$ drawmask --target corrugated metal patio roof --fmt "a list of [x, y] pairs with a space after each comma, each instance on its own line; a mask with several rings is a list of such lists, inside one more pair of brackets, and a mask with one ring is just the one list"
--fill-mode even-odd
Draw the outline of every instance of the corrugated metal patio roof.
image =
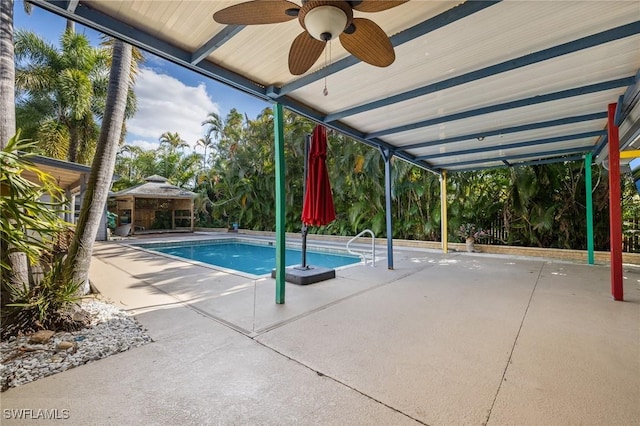
[[[407, 161], [435, 172], [466, 170], [580, 159], [585, 153], [601, 154], [606, 144], [607, 105], [620, 101], [621, 142], [626, 145], [639, 135], [637, 118], [627, 114], [637, 101], [640, 60], [640, 1], [472, 1], [462, 2], [412, 1], [379, 13], [354, 12], [354, 16], [366, 17], [376, 22], [391, 38], [397, 60], [387, 68], [373, 67], [350, 55], [337, 41], [331, 42], [332, 61], [326, 66], [324, 54], [302, 77], [290, 74], [287, 61], [290, 44], [302, 30], [297, 19], [278, 24], [246, 26], [221, 25], [211, 17], [217, 11], [241, 1], [152, 0], [148, 1], [109, 0], [71, 1], [36, 0], [32, 3], [132, 44], [265, 100], [281, 103], [285, 107], [372, 146], [382, 148]], [[326, 79], [329, 95], [322, 95]]]

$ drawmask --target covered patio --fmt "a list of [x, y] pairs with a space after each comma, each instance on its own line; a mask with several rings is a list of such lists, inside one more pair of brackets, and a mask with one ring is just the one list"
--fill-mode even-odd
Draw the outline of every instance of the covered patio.
[[[232, 424], [303, 425], [307, 424], [478, 425], [637, 424], [640, 417], [640, 268], [625, 266], [625, 303], [613, 303], [608, 296], [609, 267], [535, 258], [403, 249], [396, 248], [396, 267], [392, 272], [383, 265], [338, 269], [336, 279], [304, 287], [287, 283], [288, 304], [273, 304], [273, 278], [250, 279], [113, 243], [99, 243], [91, 265], [91, 280], [103, 296], [135, 315], [155, 341], [150, 344], [3, 392], [2, 409], [33, 408], [69, 409], [69, 424]], [[204, 235], [198, 233], [178, 239], [229, 237], [227, 233]]]
[[[564, 263], [552, 260], [449, 252], [445, 236], [440, 251], [399, 250], [388, 238], [385, 265], [338, 270], [337, 279], [304, 288], [285, 283], [283, 255], [278, 261], [276, 278], [250, 279], [114, 244], [97, 246], [90, 276], [102, 294], [136, 315], [155, 340], [152, 344], [11, 390], [3, 395], [3, 408], [37, 406], [68, 408], [76, 424], [126, 423], [337, 424], [637, 424], [640, 417], [640, 273], [635, 266], [623, 266], [615, 239], [609, 265]], [[582, 160], [588, 174], [595, 160], [609, 165], [612, 188], [619, 188], [619, 151], [632, 150], [639, 133], [640, 4], [626, 1], [529, 2], [503, 1], [431, 2], [411, 1], [382, 12], [353, 14], [373, 20], [390, 38], [397, 59], [387, 68], [372, 67], [353, 56], [338, 43], [333, 43], [330, 62], [320, 58], [304, 76], [292, 76], [287, 67], [288, 48], [301, 29], [297, 20], [271, 25], [222, 25], [213, 20], [211, 15], [234, 2], [185, 1], [163, 2], [33, 0], [34, 4], [118, 38], [274, 104], [277, 197], [275, 246], [285, 252], [285, 221], [282, 107], [291, 110], [379, 150], [385, 165], [387, 229], [391, 236], [392, 159], [404, 160], [442, 177], [443, 230], [446, 226], [446, 178], [452, 172]], [[620, 234], [620, 193], [611, 192], [612, 238]]]
[[[65, 1], [33, 0], [35, 5], [98, 30], [261, 99], [274, 103], [274, 125], [277, 245], [280, 255], [276, 267], [276, 303], [284, 303], [284, 253], [285, 209], [283, 107], [378, 149], [385, 165], [386, 235], [392, 235], [392, 162], [398, 158], [441, 176], [443, 252], [447, 252], [447, 173], [572, 161], [584, 162], [587, 185], [586, 221], [592, 224], [591, 169], [595, 161], [609, 168], [611, 235], [611, 295], [616, 300], [623, 300], [622, 276], [620, 190], [620, 150], [638, 156], [635, 146], [640, 138], [640, 54], [640, 5], [633, 1], [565, 1], [543, 2], [495, 1], [438, 2], [414, 1], [261, 2], [271, 13], [253, 12], [237, 22], [213, 19], [223, 9], [243, 1], [221, 2], [201, 1], [149, 2], [141, 4], [124, 0]], [[321, 6], [347, 16], [345, 28], [339, 28], [325, 48], [307, 34], [306, 19]], [[353, 34], [364, 34], [358, 27], [379, 28], [374, 37], [355, 38], [361, 56], [354, 56]], [[387, 268], [394, 269], [393, 238], [387, 240]], [[586, 235], [590, 263], [594, 263], [592, 231], [588, 223]], [[373, 65], [382, 45], [387, 45], [384, 64]], [[293, 51], [304, 52], [310, 55], [289, 55]]]

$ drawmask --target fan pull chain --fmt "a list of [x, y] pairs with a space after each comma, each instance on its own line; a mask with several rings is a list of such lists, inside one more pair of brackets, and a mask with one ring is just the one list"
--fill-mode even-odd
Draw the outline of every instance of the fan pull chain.
[[[326, 96], [328, 95], [327, 82], [327, 77], [329, 72], [328, 67], [328, 66], [331, 62], [331, 41], [329, 41], [325, 43], [329, 44], [328, 45], [328, 49], [325, 49], [325, 73], [324, 84], [323, 95]], [[327, 53], [329, 58], [327, 62]]]

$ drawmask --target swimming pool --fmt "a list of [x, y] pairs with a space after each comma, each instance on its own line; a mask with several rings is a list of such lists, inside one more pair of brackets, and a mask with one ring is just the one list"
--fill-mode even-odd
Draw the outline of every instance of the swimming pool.
[[[275, 265], [275, 246], [270, 243], [257, 243], [238, 241], [221, 240], [217, 241], [184, 243], [172, 245], [169, 243], [161, 244], [138, 245], [145, 249], [186, 259], [193, 260], [215, 266], [255, 275], [270, 274]], [[360, 257], [351, 255], [339, 253], [321, 251], [307, 248], [307, 264], [317, 266], [335, 268], [360, 262]], [[285, 266], [301, 265], [301, 250], [288, 247], [285, 251]]]

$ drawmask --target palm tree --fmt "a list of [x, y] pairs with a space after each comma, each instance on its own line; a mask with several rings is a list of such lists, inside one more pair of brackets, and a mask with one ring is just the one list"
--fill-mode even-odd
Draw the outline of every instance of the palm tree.
[[99, 129], [95, 116], [104, 102], [98, 99], [105, 96], [104, 89], [106, 83], [109, 55], [109, 50], [92, 47], [86, 36], [69, 31], [65, 31], [60, 40], [60, 49], [48, 43], [34, 33], [25, 31], [17, 31], [15, 35], [15, 53], [18, 64], [16, 68], [16, 85], [22, 92], [18, 108], [32, 111], [38, 107], [42, 112], [38, 117], [34, 134], [25, 135], [42, 141], [41, 145], [49, 155], [46, 149], [52, 145], [50, 141], [68, 140], [67, 160], [75, 162], [79, 160], [89, 161], [95, 146]]
[[209, 132], [202, 138], [198, 139], [197, 143], [196, 141], [196, 146], [201, 146], [204, 148], [203, 163], [203, 170], [206, 170], [207, 158], [207, 149], [213, 147], [214, 142], [211, 137]]
[[186, 147], [189, 147], [188, 143], [180, 137], [180, 136], [177, 132], [173, 133], [167, 131], [160, 136], [159, 140], [161, 146], [167, 146], [170, 152], [174, 152], [178, 149]]
[[0, 0], [0, 149], [4, 148], [8, 143], [9, 139], [16, 133], [15, 112], [15, 98], [14, 94], [15, 76], [14, 48], [13, 27], [13, 16], [14, 0]]
[[[84, 196], [75, 236], [69, 249], [69, 253], [64, 266], [65, 277], [72, 283], [87, 283], [88, 275], [94, 241], [102, 218], [110, 187], [124, 121], [127, 101], [127, 93], [132, 83], [130, 70], [132, 58], [132, 47], [120, 40], [113, 43], [113, 57], [108, 86], [106, 108], [103, 119], [98, 143], [86, 192]], [[88, 291], [88, 287], [83, 290]]]
[[224, 125], [223, 121], [219, 115], [214, 112], [208, 114], [206, 119], [202, 122], [202, 126], [208, 126], [207, 130], [205, 135], [209, 137], [213, 136], [215, 141], [219, 140], [224, 130]]
[[[13, 16], [14, 10], [14, 0], [0, 0], [0, 149], [4, 149], [8, 145], [9, 141], [16, 133], [15, 88], [15, 69]], [[13, 284], [21, 284], [29, 280], [27, 257], [24, 253], [16, 252], [11, 260], [12, 280]], [[31, 5], [24, 1], [25, 12], [30, 13]]]

